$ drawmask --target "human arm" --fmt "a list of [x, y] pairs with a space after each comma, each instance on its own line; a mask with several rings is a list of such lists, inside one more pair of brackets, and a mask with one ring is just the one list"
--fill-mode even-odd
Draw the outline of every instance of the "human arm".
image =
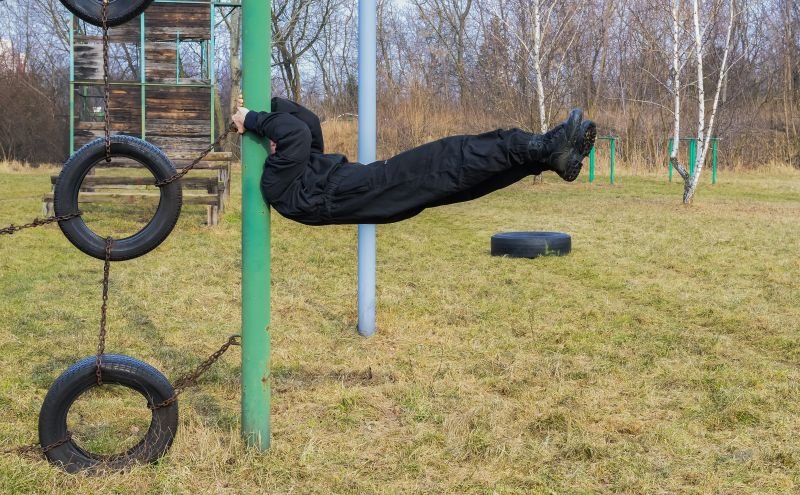
[[324, 142], [320, 120], [313, 112], [298, 103], [279, 97], [274, 97], [271, 102], [272, 112], [281, 112], [288, 113], [297, 118], [306, 124], [311, 132], [311, 146], [312, 152], [320, 153], [324, 153]]

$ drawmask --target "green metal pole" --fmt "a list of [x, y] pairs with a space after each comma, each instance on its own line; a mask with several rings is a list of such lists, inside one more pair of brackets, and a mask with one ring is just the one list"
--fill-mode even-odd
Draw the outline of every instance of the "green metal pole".
[[145, 19], [145, 15], [143, 12], [140, 17], [140, 77], [141, 85], [140, 90], [141, 100], [140, 104], [141, 116], [141, 139], [146, 139], [146, 47], [145, 28], [146, 24]]
[[176, 34], [176, 84], [180, 84], [180, 31], [178, 30]]
[[674, 142], [672, 138], [670, 138], [669, 141], [669, 153], [668, 157], [669, 177], [669, 182], [672, 182], [673, 176], [673, 167], [671, 157], [673, 152], [674, 146]]
[[615, 137], [611, 136], [610, 139], [610, 183], [613, 185], [615, 182]]
[[714, 138], [712, 141], [712, 185], [715, 185], [717, 181], [717, 151], [718, 139]]
[[590, 152], [590, 158], [589, 179], [589, 183], [592, 183], [594, 181], [595, 173], [595, 150], [596, 146], [593, 146], [593, 147]]
[[[69, 77], [70, 79], [69, 92], [70, 90], [69, 99], [70, 112], [69, 117], [69, 150], [70, 156], [74, 154], [75, 150], [75, 127], [75, 64], [74, 66], [75, 58], [74, 33], [75, 23], [75, 15], [70, 15], [69, 33], [70, 51], [70, 60]], [[85, 98], [83, 100], [85, 103]]]
[[690, 176], [693, 176], [695, 166], [696, 154], [696, 150], [697, 140], [693, 137], [690, 142], [690, 151], [689, 149], [690, 154], [689, 158], [690, 172]]
[[[248, 132], [243, 138], [242, 157], [242, 322], [242, 434], [248, 445], [266, 451], [270, 445], [270, 400], [271, 396], [270, 373], [270, 232], [269, 211], [261, 196], [260, 180], [268, 150], [268, 142]], [[242, 45], [243, 91], [246, 107], [259, 110], [269, 110], [271, 98], [271, 0], [242, 0]]]
[[215, 118], [216, 104], [216, 68], [215, 64], [216, 42], [216, 5], [212, 1], [211, 8], [211, 14], [210, 39], [207, 45], [209, 51], [206, 57], [208, 66], [208, 74], [210, 85], [210, 110], [211, 134], [210, 139], [212, 143], [216, 141], [216, 122]]

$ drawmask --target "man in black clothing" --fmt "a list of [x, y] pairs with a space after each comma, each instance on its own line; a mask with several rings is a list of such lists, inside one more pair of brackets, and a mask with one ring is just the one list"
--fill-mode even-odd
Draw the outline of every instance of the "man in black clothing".
[[254, 112], [241, 107], [234, 117], [239, 133], [250, 131], [271, 141], [273, 151], [267, 160], [261, 182], [264, 200], [285, 217], [309, 225], [354, 224], [384, 224], [408, 219], [431, 207], [472, 200], [515, 183], [525, 177], [551, 170], [567, 181], [574, 181], [580, 172], [582, 163], [594, 144], [596, 129], [594, 122], [582, 120], [581, 110], [572, 110], [568, 120], [542, 135], [531, 134], [518, 129], [493, 131], [478, 135], [449, 137], [420, 146], [389, 159], [366, 165], [349, 163], [345, 155], [325, 154], [321, 125], [317, 116], [299, 104], [280, 98], [273, 98], [271, 112]]

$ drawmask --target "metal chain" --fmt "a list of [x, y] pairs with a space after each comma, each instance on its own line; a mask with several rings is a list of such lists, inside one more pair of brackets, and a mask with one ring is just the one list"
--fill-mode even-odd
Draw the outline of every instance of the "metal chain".
[[113, 241], [112, 236], [106, 239], [103, 285], [102, 292], [102, 300], [100, 326], [96, 359], [96, 378], [98, 386], [102, 386], [102, 356], [105, 351], [107, 312], [110, 266]]
[[179, 172], [168, 178], [156, 183], [155, 186], [162, 187], [172, 183], [180, 179], [190, 172], [193, 168], [226, 139], [232, 132], [236, 131], [235, 125], [231, 124], [229, 128], [224, 133], [219, 136], [217, 140], [205, 149], [194, 161]]
[[104, 91], [103, 99], [105, 108], [104, 117], [105, 146], [106, 150], [105, 160], [110, 163], [112, 161], [111, 154], [111, 140], [110, 136], [111, 128], [109, 105], [110, 84], [109, 79], [109, 43], [108, 12], [108, 8], [109, 0], [103, 0], [102, 13], [101, 17], [103, 34], [102, 43], [103, 41], [103, 69]]
[[173, 404], [178, 398], [178, 396], [188, 388], [196, 385], [200, 377], [224, 354], [232, 346], [236, 346], [240, 345], [240, 335], [231, 335], [228, 339], [221, 347], [202, 363], [193, 371], [177, 379], [174, 383], [174, 393], [171, 397], [160, 403], [153, 405], [147, 405], [150, 409], [155, 410], [167, 407]]
[[3, 454], [16, 454], [20, 455], [29, 454], [45, 454], [52, 450], [68, 443], [72, 440], [72, 432], [67, 431], [66, 437], [45, 447], [42, 447], [38, 444], [32, 444], [0, 451]]
[[65, 215], [48, 217], [43, 219], [36, 218], [30, 223], [18, 226], [13, 224], [7, 227], [0, 229], [0, 235], [12, 235], [22, 230], [27, 229], [34, 228], [50, 224], [69, 220], [81, 216], [83, 212], [79, 211], [75, 213]]

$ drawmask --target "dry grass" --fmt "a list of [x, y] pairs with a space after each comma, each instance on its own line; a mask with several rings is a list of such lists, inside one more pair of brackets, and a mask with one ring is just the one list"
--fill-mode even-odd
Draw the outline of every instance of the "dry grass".
[[[32, 167], [32, 165], [28, 163], [14, 160], [10, 161], [6, 161], [0, 160], [0, 172], [10, 173], [15, 172], [19, 172], [24, 173], [30, 171]], [[35, 166], [37, 168], [53, 171], [61, 165], [51, 164], [40, 164]]]
[[[245, 449], [239, 440], [239, 352], [233, 351], [181, 403], [181, 427], [175, 446], [161, 464], [98, 477], [71, 476], [34, 459], [0, 454], [0, 493], [281, 494], [447, 493], [458, 494], [783, 494], [800, 492], [800, 371], [798, 367], [800, 174], [789, 169], [771, 173], [726, 174], [717, 187], [702, 187], [694, 208], [679, 207], [680, 185], [666, 183], [665, 177], [622, 176], [617, 186], [559, 183], [553, 175], [538, 187], [525, 182], [472, 203], [431, 210], [410, 221], [379, 228], [379, 335], [368, 340], [356, 336], [356, 235], [352, 227], [309, 228], [273, 216], [273, 449], [263, 456]], [[203, 210], [187, 209], [171, 239], [148, 257], [112, 266], [109, 349], [148, 361], [172, 378], [194, 365], [238, 329], [240, 214], [236, 197], [219, 228], [202, 227]], [[50, 383], [71, 363], [93, 352], [98, 316], [102, 264], [81, 254], [54, 227], [0, 240], [0, 408], [0, 445], [18, 445], [35, 439], [37, 411]], [[558, 230], [572, 233], [575, 251], [568, 257], [529, 261], [489, 257], [489, 235], [505, 230]], [[39, 212], [39, 195], [49, 187], [47, 171], [0, 172], [0, 217], [8, 222], [25, 220]]]

